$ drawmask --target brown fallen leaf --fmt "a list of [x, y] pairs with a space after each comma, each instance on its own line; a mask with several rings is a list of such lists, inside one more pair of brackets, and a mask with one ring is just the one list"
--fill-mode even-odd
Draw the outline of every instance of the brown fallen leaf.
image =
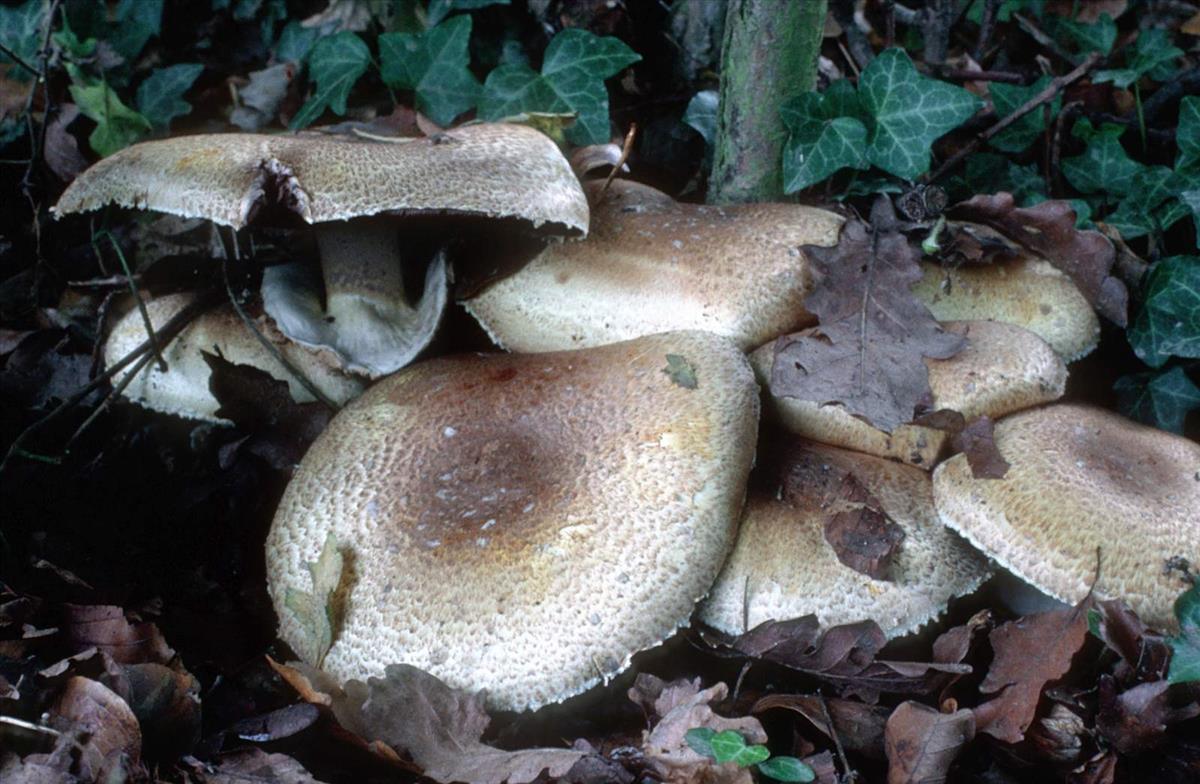
[[200, 684], [191, 673], [178, 671], [157, 663], [125, 665], [123, 669], [129, 686], [128, 694], [124, 696], [142, 728], [148, 753], [162, 758], [171, 759], [190, 752], [200, 739], [201, 719]]
[[933, 661], [941, 663], [962, 663], [969, 653], [973, 643], [981, 631], [990, 630], [995, 620], [990, 610], [985, 609], [976, 613], [964, 624], [951, 628], [937, 637], [932, 646]]
[[[812, 769], [815, 776], [812, 784], [840, 784], [843, 780], [839, 775], [832, 752], [826, 751], [810, 755], [801, 759], [801, 762], [805, 763]], [[846, 781], [852, 780], [848, 775]]]
[[919, 256], [899, 230], [895, 213], [886, 197], [879, 198], [872, 209], [870, 226], [858, 220], [847, 221], [837, 246], [830, 248], [805, 247], [814, 265], [815, 285], [804, 306], [819, 318], [819, 326], [777, 339], [770, 385], [773, 395], [810, 400], [822, 404], [839, 403], [877, 428], [889, 432], [899, 425], [911, 421], [932, 399], [924, 357], [947, 359], [964, 347], [963, 337], [945, 332], [909, 289], [921, 279]]
[[1115, 778], [1118, 758], [1116, 754], [1111, 751], [1103, 751], [1094, 757], [1070, 772], [1066, 779], [1067, 784], [1113, 784]]
[[276, 753], [266, 753], [259, 749], [250, 748], [237, 750], [218, 756], [214, 769], [204, 773], [199, 780], [205, 784], [322, 784], [305, 770], [301, 764], [287, 755]]
[[977, 730], [1008, 743], [1019, 743], [1036, 716], [1039, 702], [1046, 685], [1064, 676], [1070, 669], [1072, 660], [1082, 647], [1087, 637], [1088, 627], [1086, 606], [1078, 606], [1026, 616], [1002, 625], [990, 633], [989, 638], [995, 656], [986, 676], [979, 688], [983, 694], [998, 694], [994, 698], [974, 708]]
[[[819, 731], [832, 740], [835, 736], [845, 750], [861, 754], [869, 758], [881, 760], [885, 758], [884, 731], [890, 711], [886, 708], [866, 704], [859, 701], [834, 698], [826, 698], [816, 695], [782, 694], [770, 694], [759, 699], [751, 708], [751, 713], [757, 714], [773, 709], [785, 709], [801, 714]], [[828, 711], [831, 728], [825, 718], [825, 711]]]
[[964, 746], [975, 735], [975, 720], [970, 709], [961, 709], [948, 714], [919, 703], [907, 701], [898, 706], [888, 719], [885, 732], [888, 767], [887, 784], [936, 784], [947, 781], [952, 763]]
[[52, 723], [60, 724], [60, 731], [77, 733], [80, 741], [79, 758], [80, 777], [89, 781], [119, 781], [141, 777], [141, 732], [137, 719], [125, 701], [110, 689], [97, 681], [81, 677], [74, 677], [67, 681], [66, 686], [51, 710]]
[[890, 579], [892, 559], [898, 552], [905, 535], [903, 529], [884, 512], [879, 502], [855, 476], [846, 471], [836, 494], [829, 504], [829, 513], [824, 526], [824, 535], [841, 563], [860, 573], [879, 580]]
[[1120, 680], [1154, 681], [1165, 679], [1170, 658], [1170, 648], [1162, 636], [1150, 630], [1122, 599], [1095, 602], [1092, 610], [1097, 634], [1107, 647], [1123, 659], [1114, 674]]
[[115, 661], [122, 664], [152, 662], [167, 664], [175, 657], [175, 653], [167, 644], [155, 624], [147, 622], [129, 623], [121, 607], [102, 605], [84, 605], [64, 604], [62, 629], [73, 650], [80, 651], [93, 646], [106, 653]]
[[1128, 293], [1124, 284], [1110, 273], [1117, 256], [1112, 242], [1099, 231], [1076, 229], [1075, 211], [1068, 201], [1049, 200], [1030, 207], [1017, 207], [1010, 193], [1003, 192], [991, 195], [981, 194], [953, 206], [950, 211], [951, 217], [988, 224], [1060, 269], [1070, 277], [1096, 311], [1121, 327], [1127, 325]]
[[1131, 755], [1147, 752], [1163, 745], [1168, 739], [1168, 726], [1200, 715], [1200, 705], [1193, 701], [1178, 706], [1172, 705], [1172, 693], [1178, 696], [1180, 692], [1165, 681], [1142, 683], [1120, 693], [1115, 679], [1106, 675], [1099, 679], [1099, 708], [1096, 718], [1096, 730], [1122, 754]]
[[78, 106], [70, 102], [59, 105], [53, 119], [46, 127], [43, 157], [47, 165], [56, 176], [64, 182], [70, 182], [88, 166], [88, 161], [79, 150], [77, 139], [66, 129], [80, 114]]
[[1026, 742], [1043, 758], [1057, 764], [1066, 765], [1076, 765], [1081, 761], [1086, 747], [1091, 745], [1091, 738], [1094, 733], [1082, 716], [1059, 703], [1052, 703], [1047, 715], [1036, 720], [1026, 733]]
[[507, 751], [483, 744], [480, 740], [490, 721], [481, 694], [472, 695], [451, 688], [435, 677], [409, 665], [395, 664], [387, 667], [384, 678], [370, 678], [367, 685], [369, 694], [362, 710], [368, 737], [381, 739], [395, 749], [407, 752], [428, 777], [444, 783], [463, 782], [470, 784], [522, 784], [533, 781], [545, 770], [552, 777], [564, 776], [584, 753], [573, 749], [545, 748]]
[[660, 718], [653, 728], [643, 733], [642, 752], [656, 773], [671, 784], [752, 784], [753, 778], [749, 770], [732, 763], [717, 764], [713, 759], [697, 754], [686, 741], [686, 733], [691, 729], [706, 727], [718, 732], [729, 730], [738, 732], [751, 744], [766, 742], [767, 736], [758, 720], [752, 717], [727, 718], [717, 715], [710, 706], [711, 702], [723, 700], [729, 691], [723, 682], [701, 691], [699, 679], [689, 681], [685, 679], [667, 684], [649, 682], [640, 677], [630, 693], [630, 698], [644, 706], [656, 688], [661, 689], [653, 700], [652, 712]]
[[984, 414], [970, 421], [954, 436], [954, 447], [964, 454], [975, 478], [994, 479], [1002, 479], [1010, 466], [995, 444], [992, 420]]

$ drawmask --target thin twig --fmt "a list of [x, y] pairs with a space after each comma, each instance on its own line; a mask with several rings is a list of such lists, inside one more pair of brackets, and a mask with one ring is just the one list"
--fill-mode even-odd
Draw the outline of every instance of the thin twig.
[[0, 53], [25, 70], [36, 78], [41, 76], [39, 71], [28, 63], [11, 49], [0, 42]]
[[1013, 13], [1012, 17], [1027, 34], [1034, 38], [1036, 42], [1067, 63], [1074, 65], [1078, 63], [1078, 58], [1072, 55], [1064, 49], [1051, 37], [1043, 31], [1030, 19], [1019, 13]]
[[830, 0], [829, 9], [835, 20], [844, 32], [848, 48], [847, 59], [856, 73], [873, 59], [874, 54], [866, 35], [857, 25], [854, 16], [854, 5], [853, 0]]
[[602, 199], [619, 171], [624, 167], [632, 151], [637, 131], [637, 124], [632, 122], [625, 136], [620, 156], [616, 163], [612, 166], [611, 170], [604, 181], [597, 197], [598, 202]]
[[1084, 61], [1068, 74], [1054, 79], [1044, 88], [1020, 107], [977, 136], [943, 163], [933, 174], [923, 178], [926, 183], [935, 181], [973, 154], [986, 142], [1023, 117], [1060, 94], [1066, 87], [1081, 78], [1100, 62], [1102, 56], [1094, 51]]
[[[243, 308], [230, 283], [228, 273], [228, 264], [230, 252], [227, 247], [222, 260], [222, 276], [227, 296], [243, 323], [251, 332], [266, 351], [319, 402], [335, 413], [341, 408], [323, 392], [298, 368], [280, 352], [277, 346], [270, 341], [263, 335]], [[240, 261], [240, 252], [235, 231], [230, 228], [230, 245], [234, 259]]]
[[978, 37], [973, 53], [974, 60], [981, 63], [994, 31], [1000, 0], [986, 0], [982, 11]]
[[974, 71], [963, 69], [938, 68], [933, 69], [938, 77], [942, 79], [956, 81], [985, 81], [1024, 85], [1028, 84], [1029, 80], [1025, 76], [1014, 72], [994, 71], [988, 70]]
[[69, 452], [72, 446], [99, 416], [104, 413], [115, 399], [119, 398], [121, 394], [129, 385], [150, 363], [155, 357], [150, 351], [146, 351], [122, 378], [105, 396], [101, 402], [85, 419], [68, 439], [63, 447], [64, 454]]
[[97, 241], [101, 236], [107, 237], [115, 251], [123, 271], [126, 280], [139, 312], [160, 372], [165, 372], [169, 369], [162, 355], [146, 305], [141, 295], [129, 265], [119, 244], [110, 231], [104, 230], [98, 235], [93, 236], [92, 248], [98, 259], [101, 256]]
[[844, 775], [849, 776], [855, 775], [850, 765], [842, 744], [840, 740], [840, 736], [835, 727], [824, 697], [820, 692], [816, 692], [816, 696], [821, 707], [824, 720], [829, 736], [833, 741], [843, 769]]

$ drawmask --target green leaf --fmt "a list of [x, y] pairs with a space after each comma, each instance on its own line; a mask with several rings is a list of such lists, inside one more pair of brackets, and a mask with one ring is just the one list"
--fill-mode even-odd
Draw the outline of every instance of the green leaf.
[[313, 96], [305, 103], [293, 118], [289, 127], [293, 130], [305, 127], [315, 121], [328, 108], [340, 115], [345, 114], [347, 99], [352, 88], [370, 64], [370, 53], [366, 44], [355, 33], [344, 31], [321, 38], [314, 46], [309, 57], [309, 67], [310, 75], [316, 86]]
[[863, 108], [873, 116], [875, 126], [871, 129], [867, 155], [871, 163], [898, 177], [913, 179], [926, 172], [930, 164], [930, 151], [935, 140], [959, 125], [975, 113], [980, 104], [980, 100], [964, 89], [921, 76], [907, 55], [902, 50], [893, 48], [884, 51], [865, 68], [860, 77], [858, 92]]
[[1139, 358], [1151, 367], [1161, 367], [1171, 355], [1186, 357], [1200, 357], [1200, 256], [1176, 256], [1159, 261], [1152, 269], [1147, 278], [1144, 302], [1132, 326], [1127, 330], [1127, 338]]
[[867, 169], [869, 165], [866, 155], [867, 131], [862, 122], [853, 117], [833, 116], [835, 110], [828, 106], [827, 97], [815, 92], [807, 92], [788, 100], [780, 109], [781, 118], [789, 132], [782, 159], [785, 193], [794, 193], [823, 180], [843, 168]]
[[1182, 434], [1186, 417], [1190, 411], [1200, 406], [1200, 389], [1194, 384], [1181, 367], [1175, 367], [1167, 371], [1157, 373], [1153, 372], [1126, 375], [1117, 380], [1113, 388], [1117, 395], [1117, 405], [1122, 414], [1160, 429]]
[[1119, 231], [1124, 239], [1132, 239], [1163, 230], [1168, 227], [1160, 223], [1161, 214], [1156, 209], [1178, 191], [1176, 173], [1164, 166], [1142, 166], [1133, 177], [1129, 192], [1115, 211], [1104, 220]]
[[71, 60], [77, 62], [91, 57], [95, 52], [98, 43], [96, 38], [92, 37], [81, 39], [74, 31], [70, 25], [68, 16], [63, 15], [61, 28], [53, 33], [51, 37], [54, 44]]
[[440, 125], [447, 126], [458, 116], [475, 106], [481, 86], [469, 69], [470, 57], [468, 49], [472, 26], [471, 17], [462, 14], [422, 33], [387, 33], [379, 37], [382, 79], [387, 85], [414, 91], [416, 108]]
[[[1046, 129], [1046, 115], [1041, 108], [1026, 114], [1010, 126], [992, 138], [989, 143], [998, 150], [1013, 153], [1021, 152], [1028, 148]], [[997, 117], [1007, 116], [1031, 99], [1051, 81], [1050, 76], [1044, 76], [1029, 86], [1012, 85], [996, 82], [990, 86], [990, 92]], [[1061, 97], [1056, 97], [1049, 105], [1051, 118], [1061, 110]]]
[[1160, 28], [1148, 28], [1140, 31], [1134, 40], [1126, 67], [1122, 69], [1113, 69], [1097, 71], [1093, 78], [1094, 83], [1112, 82], [1116, 87], [1123, 89], [1127, 88], [1143, 76], [1149, 76], [1154, 79], [1162, 80], [1170, 77], [1173, 71], [1173, 62], [1183, 55], [1183, 51], [1172, 45], [1166, 31]]
[[1179, 202], [1191, 212], [1196, 229], [1197, 236], [1200, 236], [1200, 189], [1194, 190], [1184, 190], [1179, 195]]
[[725, 730], [715, 734], [710, 740], [713, 751], [714, 759], [719, 763], [734, 761], [736, 757], [744, 751], [747, 745], [743, 736], [735, 730]]
[[694, 365], [681, 355], [675, 354], [666, 354], [667, 366], [662, 370], [676, 385], [688, 389], [695, 389], [699, 386]]
[[1102, 14], [1096, 23], [1082, 23], [1058, 17], [1047, 18], [1048, 27], [1056, 38], [1070, 42], [1078, 51], [1089, 52], [1098, 52], [1104, 55], [1108, 55], [1116, 41], [1118, 33], [1116, 23], [1109, 14]]
[[332, 645], [336, 631], [340, 623], [339, 610], [334, 599], [343, 575], [345, 557], [338, 551], [335, 536], [329, 532], [316, 562], [309, 562], [307, 566], [313, 583], [313, 591], [309, 593], [289, 587], [285, 592], [284, 605], [294, 616], [304, 632], [302, 640], [296, 642], [300, 649], [295, 652], [307, 662], [319, 668]]
[[715, 753], [712, 747], [712, 739], [716, 736], [716, 731], [708, 727], [697, 727], [688, 730], [685, 734], [685, 740], [688, 745], [693, 751], [702, 756], [711, 758], [715, 758]]
[[1062, 173], [1072, 186], [1083, 193], [1093, 193], [1106, 192], [1124, 196], [1132, 190], [1135, 175], [1143, 168], [1141, 164], [1129, 158], [1119, 140], [1125, 129], [1120, 126], [1109, 124], [1102, 125], [1098, 131], [1092, 131], [1089, 122], [1078, 135], [1089, 136], [1087, 148], [1082, 155], [1062, 160]]
[[134, 60], [141, 52], [150, 39], [160, 34], [164, 0], [120, 0], [112, 16], [113, 22], [105, 39], [108, 44], [128, 61]]
[[682, 119], [688, 125], [697, 131], [704, 138], [707, 147], [711, 148], [716, 138], [718, 120], [719, 96], [717, 90], [704, 90], [696, 93], [689, 102]]
[[281, 32], [274, 49], [274, 59], [279, 62], [292, 62], [301, 63], [305, 62], [313, 47], [321, 36], [318, 29], [305, 27], [296, 20], [292, 20], [287, 23]]
[[1180, 102], [1176, 139], [1178, 150], [1175, 166], [1177, 170], [1196, 168], [1200, 162], [1200, 97], [1194, 96], [1186, 96]]
[[[0, 43], [20, 58], [28, 65], [34, 68], [39, 67], [35, 61], [44, 35], [44, 25], [49, 4], [41, 0], [26, 0], [23, 4], [12, 7], [0, 5]], [[32, 78], [24, 69], [14, 69], [9, 72], [11, 76], [23, 79]], [[13, 62], [6, 56], [0, 53], [0, 63]]]
[[202, 64], [177, 64], [168, 67], [155, 69], [148, 78], [143, 81], [137, 90], [136, 101], [139, 112], [149, 120], [156, 130], [167, 130], [172, 119], [190, 113], [192, 106], [181, 98], [204, 70]]
[[776, 780], [786, 782], [797, 782], [806, 783], [815, 781], [816, 777], [815, 771], [808, 765], [799, 759], [791, 756], [777, 756], [759, 764], [758, 769], [763, 775]]
[[1172, 656], [1168, 676], [1168, 683], [1180, 683], [1200, 681], [1200, 585], [1195, 585], [1176, 599], [1174, 606], [1174, 613], [1179, 622], [1180, 634], [1167, 640], [1172, 649]]
[[493, 5], [509, 5], [512, 0], [430, 0], [426, 13], [428, 26], [433, 27], [439, 24], [446, 16], [455, 11], [469, 11]]
[[540, 74], [521, 64], [501, 65], [488, 74], [478, 107], [482, 119], [491, 120], [528, 111], [549, 112], [575, 111], [578, 120], [566, 135], [571, 142], [578, 145], [603, 143], [610, 140], [610, 126], [607, 90], [603, 81], [641, 58], [617, 38], [596, 36], [579, 28], [569, 28], [557, 34], [546, 49]]
[[731, 761], [740, 767], [744, 768], [756, 765], [766, 760], [770, 757], [770, 750], [764, 745], [757, 744], [753, 745], [747, 745], [739, 752], [734, 757]]
[[89, 136], [89, 143], [98, 155], [107, 156], [139, 140], [152, 130], [150, 123], [140, 114], [122, 103], [116, 93], [104, 82], [89, 82], [75, 65], [68, 63], [67, 70], [72, 82], [69, 88], [73, 101], [78, 105], [82, 114], [96, 122], [97, 126]]

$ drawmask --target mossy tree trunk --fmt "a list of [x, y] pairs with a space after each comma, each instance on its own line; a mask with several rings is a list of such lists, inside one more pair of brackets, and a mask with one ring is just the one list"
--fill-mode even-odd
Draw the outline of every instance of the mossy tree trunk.
[[827, 5], [826, 0], [728, 0], [721, 64], [718, 130], [708, 200], [713, 203], [780, 200], [783, 196], [781, 159], [786, 133], [778, 112], [782, 103], [797, 94], [815, 89], [817, 59], [820, 51]]

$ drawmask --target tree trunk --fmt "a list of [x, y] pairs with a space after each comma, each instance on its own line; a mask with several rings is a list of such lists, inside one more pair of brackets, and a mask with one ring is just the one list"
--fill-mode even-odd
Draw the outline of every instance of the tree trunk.
[[719, 118], [713, 169], [709, 186], [709, 201], [715, 203], [780, 200], [783, 196], [781, 157], [787, 134], [778, 113], [782, 103], [796, 95], [816, 88], [816, 62], [820, 51], [826, 11], [826, 0], [729, 0], [721, 61]]

